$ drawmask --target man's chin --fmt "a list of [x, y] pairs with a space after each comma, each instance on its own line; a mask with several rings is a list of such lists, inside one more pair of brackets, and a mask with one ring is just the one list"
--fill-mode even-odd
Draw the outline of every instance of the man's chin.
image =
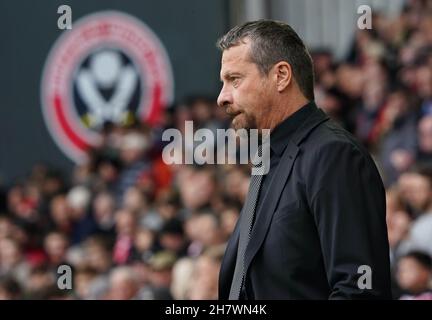
[[242, 123], [232, 121], [231, 123], [231, 127], [235, 130], [245, 129], [248, 130], [250, 129]]
[[266, 138], [268, 134], [267, 130], [265, 133], [262, 129], [257, 129], [256, 126], [252, 126], [248, 123], [242, 122], [236, 121], [238, 122], [232, 121], [231, 124], [231, 128], [233, 128], [241, 136], [245, 138], [250, 138], [251, 134], [256, 134], [260, 137], [266, 136]]
[[232, 128], [236, 130], [243, 129], [248, 129], [249, 125], [248, 127], [243, 118], [242, 117], [243, 115], [241, 114], [237, 114], [232, 120], [231, 124]]

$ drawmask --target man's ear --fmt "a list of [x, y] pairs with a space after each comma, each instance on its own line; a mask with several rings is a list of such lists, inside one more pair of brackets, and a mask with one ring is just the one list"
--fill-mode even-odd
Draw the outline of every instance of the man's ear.
[[277, 82], [277, 88], [278, 92], [282, 92], [283, 91], [289, 86], [292, 80], [292, 69], [289, 63], [288, 63], [284, 61], [281, 61], [274, 65], [274, 71], [276, 76]]

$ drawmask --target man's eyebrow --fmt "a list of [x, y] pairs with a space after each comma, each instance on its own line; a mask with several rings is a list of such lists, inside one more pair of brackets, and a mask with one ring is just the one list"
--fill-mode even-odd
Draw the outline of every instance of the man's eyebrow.
[[240, 76], [240, 74], [241, 73], [228, 71], [224, 73], [220, 79], [221, 82], [223, 82], [223, 79], [227, 79], [231, 78], [235, 76]]

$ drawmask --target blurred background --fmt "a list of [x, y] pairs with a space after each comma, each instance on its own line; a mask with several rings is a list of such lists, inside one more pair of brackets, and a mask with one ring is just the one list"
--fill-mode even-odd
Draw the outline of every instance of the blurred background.
[[[215, 46], [216, 40], [236, 24], [261, 18], [271, 18], [288, 22], [305, 41], [313, 57], [316, 77], [315, 93], [316, 103], [367, 147], [377, 164], [386, 187], [387, 203], [387, 220], [395, 299], [431, 299], [432, 249], [432, 0], [383, 0], [365, 1], [343, 0], [312, 0], [134, 1], [30, 1], [0, 1], [0, 89], [0, 299], [216, 299], [218, 274], [226, 243], [235, 225], [248, 189], [250, 169], [247, 165], [167, 165], [162, 160], [162, 132], [173, 127], [184, 133], [185, 120], [194, 120], [194, 130], [229, 128], [229, 119], [215, 101], [221, 87], [219, 80], [220, 55]], [[60, 290], [57, 285], [57, 267], [63, 264], [71, 265], [73, 272], [73, 290]], [[372, 9], [372, 29], [359, 30], [357, 25], [359, 5], [369, 5]], [[72, 10], [72, 30], [60, 30], [58, 6], [68, 4]], [[185, 145], [184, 152], [193, 152], [196, 145]]]

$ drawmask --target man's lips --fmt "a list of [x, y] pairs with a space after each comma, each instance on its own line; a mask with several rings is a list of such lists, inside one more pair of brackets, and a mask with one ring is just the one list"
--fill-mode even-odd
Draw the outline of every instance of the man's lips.
[[226, 113], [233, 118], [240, 114], [241, 113], [243, 112], [239, 111], [233, 111], [228, 109], [227, 108]]

